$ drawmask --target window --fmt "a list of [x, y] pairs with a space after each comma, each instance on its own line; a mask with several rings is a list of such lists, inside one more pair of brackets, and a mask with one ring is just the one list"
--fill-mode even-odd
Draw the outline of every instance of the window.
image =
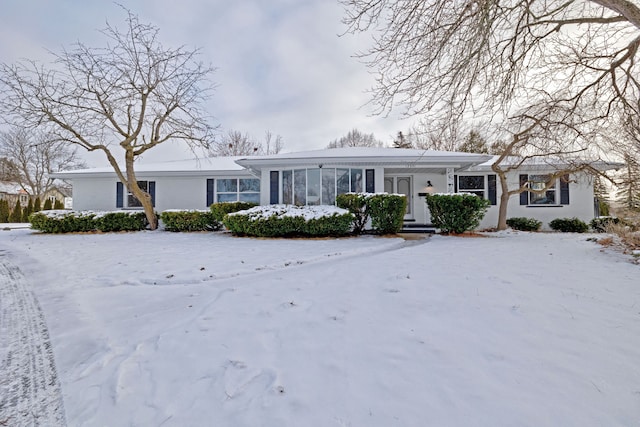
[[237, 201], [248, 202], [259, 204], [260, 200], [260, 180], [252, 178], [234, 178], [230, 179], [216, 179], [216, 202], [235, 202]]
[[556, 184], [555, 179], [550, 183], [550, 175], [529, 175], [528, 181], [529, 183], [529, 188], [536, 190], [544, 190], [546, 186], [550, 187], [546, 191], [539, 193], [529, 192], [529, 204], [534, 205], [551, 205], [556, 204]]
[[311, 168], [305, 169], [286, 170], [282, 171], [282, 203], [286, 204], [307, 205], [331, 205], [335, 204], [336, 195], [351, 192], [362, 192], [365, 187], [363, 169], [335, 168]]
[[29, 198], [27, 194], [19, 194], [20, 204], [25, 205], [28, 203]]
[[458, 191], [460, 192], [476, 194], [478, 197], [485, 198], [485, 176], [466, 176], [462, 175], [458, 177]]
[[[135, 198], [131, 192], [127, 192], [125, 199], [124, 194], [124, 187], [123, 183], [118, 181], [116, 184], [116, 208], [138, 208], [142, 207], [141, 202], [136, 198]], [[144, 191], [150, 194], [151, 198], [152, 204], [155, 208], [155, 181], [137, 181], [138, 186]], [[126, 202], [126, 207], [125, 204], [125, 200]]]

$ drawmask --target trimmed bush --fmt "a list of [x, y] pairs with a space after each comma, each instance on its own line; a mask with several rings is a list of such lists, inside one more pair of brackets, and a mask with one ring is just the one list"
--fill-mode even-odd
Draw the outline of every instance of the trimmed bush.
[[378, 234], [390, 234], [399, 232], [402, 229], [403, 221], [406, 210], [407, 201], [405, 195], [395, 194], [375, 194], [368, 197], [366, 201], [368, 213], [371, 217], [372, 227]]
[[508, 226], [515, 230], [526, 231], [538, 231], [543, 223], [533, 218], [519, 217], [514, 217], [506, 220]]
[[595, 218], [591, 220], [590, 225], [591, 229], [597, 232], [606, 232], [608, 228], [612, 225], [617, 225], [621, 223], [620, 219], [616, 217], [606, 216], [601, 216]]
[[223, 222], [224, 226], [234, 234], [244, 236], [267, 237], [312, 236], [343, 236], [349, 234], [352, 226], [353, 215], [346, 210], [332, 206], [305, 206], [283, 205], [269, 205], [267, 206], [259, 206], [246, 210], [230, 213], [225, 216]]
[[144, 211], [119, 211], [117, 212], [113, 212], [99, 213], [94, 217], [97, 230], [104, 232], [131, 231], [138, 231], [146, 229], [148, 222]]
[[55, 210], [48, 210], [31, 214], [29, 220], [32, 228], [47, 233], [89, 232], [98, 230], [106, 232], [121, 231], [136, 231], [145, 229], [148, 224], [144, 212], [140, 211], [124, 211], [106, 212]]
[[16, 200], [16, 203], [9, 217], [9, 222], [12, 223], [18, 223], [22, 222], [22, 217], [23, 209], [21, 205], [20, 204], [19, 200]]
[[441, 194], [427, 195], [427, 202], [430, 212], [433, 225], [444, 233], [462, 233], [477, 228], [485, 214], [490, 202], [473, 194], [467, 193], [452, 193], [450, 194]]
[[222, 226], [221, 222], [216, 220], [212, 210], [168, 210], [161, 213], [160, 217], [164, 225], [165, 230], [175, 232], [210, 231], [218, 231]]
[[77, 212], [62, 210], [51, 210], [49, 211], [43, 211], [32, 214], [29, 219], [32, 228], [47, 233], [58, 233], [79, 232], [96, 231], [96, 224], [94, 220], [96, 213], [88, 211], [86, 212]]
[[358, 234], [363, 232], [369, 217], [367, 206], [368, 195], [365, 193], [344, 193], [336, 196], [336, 205], [341, 208], [349, 211], [354, 216], [353, 225], [353, 233]]
[[587, 224], [579, 219], [574, 217], [575, 218], [558, 218], [551, 221], [548, 225], [554, 230], [564, 232], [569, 232], [582, 233], [587, 232], [589, 228]]
[[257, 206], [255, 203], [243, 202], [222, 202], [212, 204], [209, 209], [213, 215], [213, 219], [221, 223], [222, 223], [225, 216], [230, 213], [246, 210], [250, 209]]

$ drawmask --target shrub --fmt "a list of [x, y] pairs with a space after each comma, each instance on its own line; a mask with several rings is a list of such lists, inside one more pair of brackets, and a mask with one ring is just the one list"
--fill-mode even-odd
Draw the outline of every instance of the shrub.
[[551, 221], [548, 225], [554, 230], [564, 232], [570, 232], [583, 233], [588, 231], [588, 225], [584, 222], [579, 219], [574, 217], [575, 218], [558, 218]]
[[94, 227], [98, 230], [104, 232], [129, 231], [136, 231], [143, 230], [149, 225], [144, 211], [119, 211], [117, 212], [113, 212], [99, 213], [94, 217], [95, 221]]
[[90, 211], [84, 212], [77, 212], [62, 210], [51, 210], [34, 213], [28, 218], [32, 228], [47, 233], [83, 232], [96, 230], [96, 225], [94, 218], [96, 214]]
[[243, 202], [222, 202], [220, 203], [215, 203], [210, 206], [210, 210], [213, 215], [213, 219], [221, 223], [222, 223], [224, 218], [227, 214], [244, 210], [247, 210], [257, 206], [255, 203]]
[[403, 221], [406, 210], [407, 201], [405, 195], [395, 194], [376, 194], [368, 197], [366, 201], [368, 211], [371, 217], [372, 227], [377, 233], [386, 234], [397, 233], [402, 229]]
[[480, 223], [485, 214], [490, 202], [473, 194], [465, 193], [453, 193], [451, 194], [441, 194], [427, 195], [427, 202], [431, 215], [432, 223], [444, 233], [462, 233], [469, 230], [475, 229]]
[[270, 205], [268, 206], [258, 206], [247, 210], [230, 213], [225, 216], [223, 222], [226, 228], [236, 235], [241, 235], [261, 237], [313, 236], [340, 236], [347, 235], [352, 228], [353, 215], [346, 210], [332, 206], [305, 206], [283, 205]]
[[590, 225], [591, 229], [597, 232], [606, 232], [611, 225], [616, 225], [621, 223], [620, 219], [616, 217], [605, 216], [601, 216], [595, 218], [591, 220]]
[[43, 206], [42, 210], [51, 210], [53, 209], [53, 205], [52, 204], [51, 199], [47, 198]]
[[22, 215], [23, 209], [18, 199], [9, 217], [9, 222], [15, 223], [19, 223], [22, 222]]
[[538, 231], [543, 223], [533, 218], [519, 217], [514, 217], [506, 220], [508, 226], [515, 230], [526, 231]]
[[353, 233], [358, 234], [363, 232], [369, 217], [369, 213], [367, 207], [367, 193], [344, 193], [336, 196], [336, 205], [341, 208], [349, 211], [354, 216], [353, 225]]
[[214, 213], [210, 210], [168, 210], [161, 213], [160, 217], [164, 225], [165, 230], [175, 232], [208, 231], [218, 231], [222, 226], [221, 222], [215, 219]]
[[30, 215], [29, 220], [32, 228], [47, 233], [89, 232], [98, 230], [106, 232], [115, 231], [135, 231], [145, 229], [148, 224], [144, 212], [140, 211], [126, 211], [104, 212], [56, 210], [49, 210], [34, 213]]
[[0, 200], [0, 223], [4, 223], [8, 222], [10, 214], [9, 204], [8, 204], [7, 200]]

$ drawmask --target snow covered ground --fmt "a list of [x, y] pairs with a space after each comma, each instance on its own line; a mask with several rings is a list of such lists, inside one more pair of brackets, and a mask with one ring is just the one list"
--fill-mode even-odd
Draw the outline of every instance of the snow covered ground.
[[237, 238], [221, 233], [174, 234], [166, 232], [60, 235], [42, 235], [23, 229], [0, 232], [2, 258], [23, 272], [27, 287], [37, 296], [48, 326], [64, 400], [67, 425], [198, 426], [635, 426], [640, 424], [640, 266], [629, 263], [629, 258], [586, 240], [588, 235], [503, 233], [484, 238], [432, 237], [421, 242], [368, 236], [348, 239], [282, 240]]

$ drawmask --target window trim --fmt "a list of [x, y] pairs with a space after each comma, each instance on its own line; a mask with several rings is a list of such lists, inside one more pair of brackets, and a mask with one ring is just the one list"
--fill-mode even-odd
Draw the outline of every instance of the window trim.
[[[217, 178], [214, 180], [213, 187], [214, 191], [213, 198], [213, 203], [236, 202], [246, 200], [241, 200], [241, 195], [257, 195], [257, 203], [260, 204], [260, 197], [261, 193], [260, 188], [260, 179], [253, 177], [236, 177], [232, 178], [226, 177], [221, 178]], [[258, 185], [258, 191], [241, 191], [240, 180], [252, 180], [257, 181]], [[235, 185], [236, 191], [218, 191], [218, 183], [226, 180], [236, 180]], [[228, 200], [220, 201], [219, 198], [220, 195], [235, 195], [235, 200]], [[252, 201], [251, 203], [256, 203]]]

